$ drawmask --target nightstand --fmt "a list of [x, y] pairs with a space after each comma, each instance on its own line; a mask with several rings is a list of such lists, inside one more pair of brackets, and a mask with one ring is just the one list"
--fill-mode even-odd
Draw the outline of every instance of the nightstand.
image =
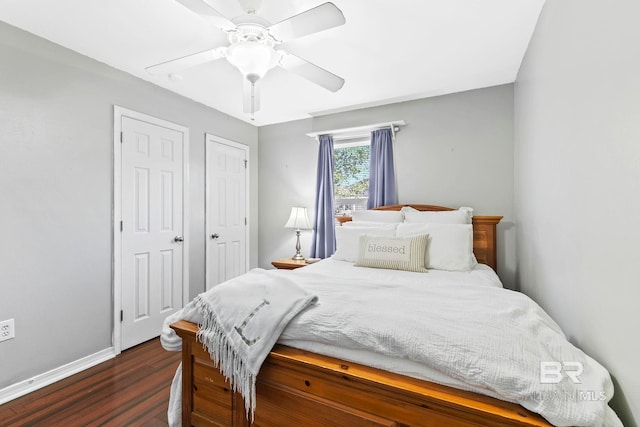
[[291, 270], [295, 269], [309, 265], [305, 260], [294, 260], [290, 258], [285, 258], [281, 259], [272, 261], [272, 265], [278, 269], [284, 269]]

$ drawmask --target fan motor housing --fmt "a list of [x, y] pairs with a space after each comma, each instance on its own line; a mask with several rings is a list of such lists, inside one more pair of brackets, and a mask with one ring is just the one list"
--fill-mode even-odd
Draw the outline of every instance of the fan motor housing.
[[245, 41], [248, 42], [255, 42], [267, 45], [267, 46], [272, 47], [276, 44], [276, 40], [272, 37], [264, 26], [254, 23], [243, 23], [237, 25], [237, 29], [229, 33], [228, 39], [231, 44]]

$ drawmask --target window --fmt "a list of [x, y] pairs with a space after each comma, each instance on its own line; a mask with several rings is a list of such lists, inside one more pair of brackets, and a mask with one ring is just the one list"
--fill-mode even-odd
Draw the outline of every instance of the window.
[[354, 210], [367, 209], [369, 178], [370, 150], [369, 141], [363, 141], [353, 142], [334, 146], [334, 191], [336, 214], [348, 214]]

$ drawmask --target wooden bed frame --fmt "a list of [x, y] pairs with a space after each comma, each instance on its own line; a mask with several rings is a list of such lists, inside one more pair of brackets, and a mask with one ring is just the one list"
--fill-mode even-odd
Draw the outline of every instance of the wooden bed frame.
[[[246, 427], [251, 426], [297, 427], [408, 426], [551, 426], [543, 418], [517, 405], [475, 393], [464, 391], [281, 345], [275, 346], [261, 368], [257, 381], [257, 399], [254, 423], [246, 419], [244, 402], [240, 395], [231, 391], [228, 383], [214, 366], [208, 353], [196, 339], [197, 325], [183, 320], [170, 325], [182, 339], [183, 382], [182, 387], [182, 426]], [[478, 261], [496, 268], [496, 226], [502, 216], [475, 216], [473, 220], [474, 234], [474, 252]], [[419, 210], [442, 211], [450, 208], [427, 205], [410, 205]], [[395, 205], [378, 209], [397, 210], [406, 205]], [[349, 217], [340, 217], [341, 222], [348, 221]]]

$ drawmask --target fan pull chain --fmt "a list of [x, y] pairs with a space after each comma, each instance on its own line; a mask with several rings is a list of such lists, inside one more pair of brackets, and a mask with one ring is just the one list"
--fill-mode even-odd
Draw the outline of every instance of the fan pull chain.
[[251, 121], [255, 121], [255, 81], [252, 81], [251, 84], [251, 115], [250, 119]]

